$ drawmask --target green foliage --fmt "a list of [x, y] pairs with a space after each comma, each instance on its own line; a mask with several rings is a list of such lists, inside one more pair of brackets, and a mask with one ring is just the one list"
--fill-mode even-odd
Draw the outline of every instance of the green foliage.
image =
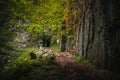
[[31, 52], [33, 52], [37, 49], [33, 48], [28, 48], [24, 49], [22, 48], [18, 48], [17, 51], [17, 53], [15, 54], [10, 55], [15, 58], [9, 63], [9, 64], [5, 66], [5, 69], [0, 72], [0, 76], [2, 80], [29, 80], [27, 79], [34, 80], [36, 78], [40, 78], [42, 80], [48, 79], [49, 80], [62, 80], [63, 73], [60, 68], [58, 64], [56, 63], [54, 59], [46, 57], [41, 55], [42, 56], [37, 56], [37, 59], [30, 59], [30, 55], [28, 54]]
[[[8, 31], [11, 29], [15, 29], [12, 32], [19, 31], [22, 29], [26, 29], [25, 30], [34, 34], [39, 34], [44, 33], [42, 32], [46, 29], [51, 29], [53, 34], [55, 35], [53, 36], [58, 36], [61, 23], [62, 23], [63, 11], [64, 10], [63, 6], [64, 0], [56, 0], [58, 1], [54, 0], [11, 0], [3, 1], [4, 0], [0, 1], [0, 11], [1, 9], [0, 16], [0, 28], [1, 30], [5, 29], [6, 31], [4, 32], [8, 33], [12, 31]], [[5, 37], [9, 37], [8, 36], [3, 34], [0, 32], [1, 35]], [[0, 37], [0, 40], [4, 38], [2, 37]], [[12, 38], [13, 36], [8, 35]], [[25, 24], [28, 22], [29, 22], [29, 24]], [[2, 43], [5, 44], [7, 43]]]
[[72, 57], [72, 61], [73, 60], [76, 62], [81, 63], [85, 65], [90, 68], [95, 69], [96, 69], [96, 66], [91, 63], [93, 62], [91, 62], [87, 59], [85, 59], [81, 56], [75, 55]]
[[74, 55], [72, 58], [72, 60], [76, 61], [77, 62], [82, 62], [84, 59], [82, 57]]
[[51, 47], [52, 49], [58, 52], [60, 52], [60, 45], [58, 44], [53, 44]]
[[35, 1], [31, 0], [27, 1], [28, 0], [20, 0], [18, 1], [14, 1], [17, 6], [17, 7], [13, 9], [14, 15], [15, 15], [17, 19], [21, 19], [26, 20], [26, 19], [30, 21], [30, 23], [31, 23], [29, 27], [27, 27], [27, 30], [31, 32], [38, 32], [43, 31], [42, 29], [50, 28], [54, 28], [51, 26], [56, 25], [60, 25], [62, 20], [61, 19], [63, 15], [62, 13], [63, 11], [63, 6], [62, 8], [63, 1], [59, 0], [61, 1], [51, 0], [37, 0], [37, 4]]
[[13, 61], [12, 61], [7, 65], [10, 67], [17, 67], [19, 63], [19, 65], [20, 65], [25, 62], [25, 63], [30, 60], [30, 52], [37, 50], [34, 48], [28, 48], [22, 49], [24, 48], [18, 48], [17, 51], [17, 53], [11, 54], [13, 53], [9, 54], [13, 57], [14, 57]]
[[15, 80], [21, 77], [22, 76], [26, 76], [22, 74], [24, 74], [31, 70], [32, 66], [30, 65], [34, 62], [32, 61], [30, 61], [29, 54], [30, 52], [36, 50], [34, 49], [27, 49], [29, 48], [25, 49], [19, 48], [18, 50], [17, 48], [17, 53], [12, 54], [14, 53], [10, 53], [10, 54], [13, 59], [9, 62], [11, 63], [8, 63], [5, 67], [5, 69], [1, 71], [0, 76], [2, 80], [13, 80], [14, 79]]

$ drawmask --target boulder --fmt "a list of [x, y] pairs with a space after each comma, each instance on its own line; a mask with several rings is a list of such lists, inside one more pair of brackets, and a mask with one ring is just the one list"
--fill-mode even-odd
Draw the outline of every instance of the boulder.
[[22, 48], [27, 47], [30, 45], [29, 42], [31, 39], [31, 35], [27, 32], [23, 30], [23, 31], [15, 33], [17, 34], [15, 38], [14, 37], [15, 46], [18, 47], [24, 47]]

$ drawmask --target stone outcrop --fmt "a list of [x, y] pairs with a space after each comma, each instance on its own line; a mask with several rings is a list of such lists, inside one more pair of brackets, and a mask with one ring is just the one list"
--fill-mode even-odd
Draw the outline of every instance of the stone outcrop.
[[14, 40], [16, 48], [17, 47], [27, 47], [31, 44], [29, 43], [31, 39], [31, 35], [25, 31], [20, 31], [22, 32], [17, 32], [17, 35]]
[[39, 57], [43, 58], [43, 57], [47, 59], [49, 58], [54, 59], [55, 56], [54, 55], [55, 51], [49, 48], [45, 48], [41, 47], [34, 52], [37, 57]]

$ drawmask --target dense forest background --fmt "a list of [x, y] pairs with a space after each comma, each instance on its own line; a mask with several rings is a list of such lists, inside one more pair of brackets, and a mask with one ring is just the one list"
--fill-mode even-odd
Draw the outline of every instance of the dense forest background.
[[[14, 76], [13, 75], [20, 72], [22, 73], [17, 75], [21, 78], [18, 80], [25, 80], [29, 79], [23, 76], [24, 71], [28, 70], [28, 72], [31, 68], [30, 64], [31, 65], [35, 65], [35, 62], [37, 66], [43, 65], [48, 66], [48, 65], [42, 63], [46, 62], [50, 62], [48, 58], [45, 59], [40, 57], [41, 55], [40, 54], [37, 60], [37, 61], [33, 60], [36, 59], [36, 55], [37, 55], [35, 51], [44, 47], [45, 48], [49, 48], [54, 50], [58, 52], [58, 54], [61, 53], [72, 55], [72, 58], [79, 63], [81, 63], [88, 66], [97, 69], [104, 70], [108, 70], [115, 73], [120, 73], [120, 62], [119, 64], [120, 58], [120, 37], [119, 39], [120, 31], [120, 14], [119, 16], [120, 11], [119, 7], [120, 5], [120, 1], [118, 0], [105, 0], [107, 1], [101, 0], [1, 0], [0, 3], [0, 72], [1, 70], [0, 76], [12, 76], [11, 80], [15, 80], [18, 78]], [[5, 74], [12, 70], [13, 68], [13, 74]], [[65, 80], [60, 78], [62, 76], [58, 75], [61, 76], [57, 79], [54, 80]], [[39, 57], [41, 61], [42, 62], [38, 65]], [[79, 80], [77, 77], [73, 80]], [[62, 72], [57, 71], [61, 74]], [[6, 78], [4, 77], [3, 77], [3, 80]], [[44, 79], [40, 78], [43, 80], [48, 80]], [[85, 79], [80, 79], [82, 80], [87, 80]], [[45, 53], [49, 53], [49, 51]], [[46, 72], [45, 75], [47, 75]], [[37, 80], [39, 79], [34, 79]], [[90, 79], [93, 80], [95, 79]], [[104, 79], [99, 79], [102, 80]]]

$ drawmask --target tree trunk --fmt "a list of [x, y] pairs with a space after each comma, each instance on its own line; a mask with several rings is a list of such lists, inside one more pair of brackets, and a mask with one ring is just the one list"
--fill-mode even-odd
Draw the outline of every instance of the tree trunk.
[[66, 32], [65, 34], [66, 30], [66, 22], [64, 21], [62, 22], [61, 31], [61, 37], [60, 44], [61, 52], [67, 51], [66, 50]]

